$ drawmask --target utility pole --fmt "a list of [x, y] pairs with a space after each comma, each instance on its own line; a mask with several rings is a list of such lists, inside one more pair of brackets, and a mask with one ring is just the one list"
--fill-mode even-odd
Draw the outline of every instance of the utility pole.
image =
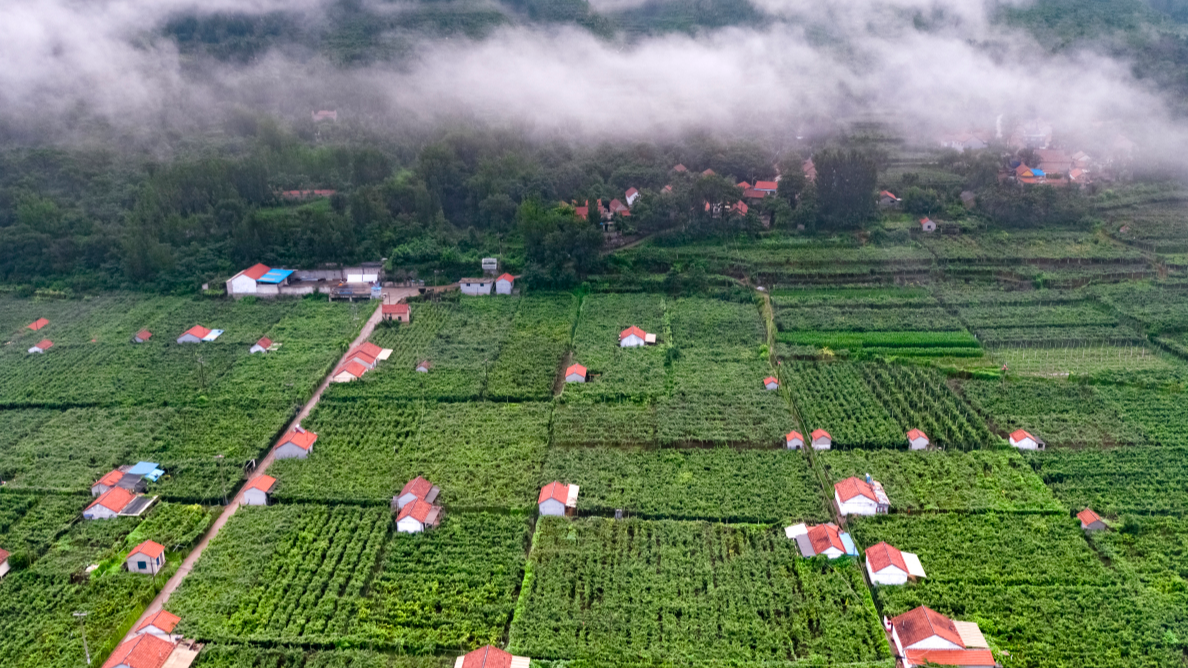
[[85, 618], [89, 612], [83, 611], [78, 611], [73, 613], [73, 616], [79, 619], [82, 635], [82, 639], [87, 666], [90, 666], [91, 660], [88, 647], [86, 642], [85, 627]]
[[215, 456], [218, 468], [218, 474], [222, 490], [223, 504], [225, 507], [227, 504], [227, 497], [226, 493], [225, 480], [222, 476], [221, 469], [222, 461], [225, 455], [219, 454]]

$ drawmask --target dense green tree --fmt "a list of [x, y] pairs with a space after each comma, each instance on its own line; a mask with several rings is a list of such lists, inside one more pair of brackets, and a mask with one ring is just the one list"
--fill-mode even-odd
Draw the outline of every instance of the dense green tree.
[[877, 183], [877, 164], [870, 155], [856, 150], [825, 150], [814, 155], [813, 160], [817, 174], [815, 183], [821, 223], [828, 228], [850, 229], [859, 227], [873, 216], [876, 210], [874, 195]]

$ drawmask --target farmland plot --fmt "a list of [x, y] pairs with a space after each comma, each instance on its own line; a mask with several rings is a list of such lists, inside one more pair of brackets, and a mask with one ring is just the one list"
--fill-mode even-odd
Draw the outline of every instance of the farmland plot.
[[782, 437], [790, 428], [792, 419], [786, 403], [777, 392], [765, 390], [763, 378], [776, 373], [758, 348], [742, 348], [736, 346], [710, 349], [696, 349], [682, 353], [671, 365], [671, 395], [656, 403], [656, 411], [659, 443], [664, 446], [707, 445], [729, 445], [753, 447], [771, 447], [782, 444]]
[[994, 349], [991, 354], [996, 361], [1006, 365], [1013, 373], [1033, 376], [1062, 377], [1072, 375], [1087, 375], [1116, 371], [1130, 373], [1138, 371], [1157, 372], [1183, 372], [1183, 363], [1170, 355], [1144, 345], [1088, 345], [1071, 347], [1030, 347]]
[[492, 400], [545, 401], [551, 398], [559, 364], [568, 348], [576, 316], [577, 300], [572, 295], [565, 294], [548, 297], [525, 297], [520, 300], [520, 306], [512, 322], [512, 329], [488, 375], [486, 396]]
[[242, 508], [216, 537], [169, 603], [170, 611], [182, 617], [182, 631], [199, 639], [295, 641], [316, 644], [332, 644], [350, 633], [362, 594], [389, 533], [392, 518], [387, 508], [326, 507], [305, 505]]
[[1100, 513], [1112, 515], [1118, 513], [1188, 515], [1188, 491], [1183, 484], [1188, 466], [1188, 448], [1171, 448], [1136, 447], [1110, 450], [1059, 451], [1055, 450], [1031, 454], [1028, 458], [1035, 470], [1055, 496], [1070, 509], [1092, 508]]
[[827, 563], [803, 560], [780, 528], [663, 521], [543, 518], [539, 523], [530, 558], [531, 575], [526, 581], [511, 629], [510, 650], [533, 657], [582, 659], [618, 665], [664, 661], [683, 664], [851, 662], [887, 659], [888, 651], [877, 617], [855, 562]]
[[917, 554], [926, 571], [928, 584], [958, 582], [976, 585], [1057, 585], [1112, 584], [1117, 578], [1102, 562], [1087, 543], [1078, 521], [1065, 514], [1029, 514], [986, 512], [982, 513], [940, 513], [916, 515], [897, 514], [858, 518], [850, 526], [860, 550], [883, 541], [901, 550]]
[[990, 433], [984, 422], [968, 404], [950, 390], [942, 374], [922, 367], [870, 363], [861, 365], [861, 370], [868, 384], [890, 416], [904, 432], [914, 428], [923, 429], [935, 447], [969, 449], [992, 447], [1001, 442]]
[[1035, 586], [974, 585], [963, 583], [924, 583], [918, 587], [880, 587], [876, 593], [885, 614], [896, 615], [923, 604], [957, 620], [976, 620], [991, 646], [1009, 651], [1011, 657], [1002, 663], [1017, 668], [1053, 668], [1086, 665], [1086, 656], [1096, 668], [1155, 668], [1178, 665], [1183, 655], [1179, 640], [1188, 628], [1188, 601], [1182, 592], [1162, 593], [1138, 586]]
[[551, 448], [539, 479], [542, 485], [555, 480], [580, 485], [579, 512], [608, 515], [623, 508], [628, 515], [652, 518], [713, 520], [737, 522], [777, 522], [827, 519], [828, 513], [822, 498], [820, 485], [802, 452], [742, 450], [726, 448], [674, 450], [603, 448]]
[[[587, 367], [592, 377], [591, 383], [567, 385], [562, 399], [568, 403], [575, 402], [627, 400], [639, 402], [662, 395], [665, 390], [665, 345], [671, 342], [665, 340], [665, 299], [652, 295], [597, 294], [584, 298], [575, 333], [573, 361]], [[658, 336], [661, 345], [638, 348], [619, 348], [619, 333], [633, 325]]]
[[657, 443], [657, 422], [656, 409], [650, 404], [640, 404], [631, 402], [613, 403], [584, 403], [556, 403], [551, 427], [552, 433], [552, 444], [562, 446], [638, 446], [653, 445]]
[[1188, 586], [1188, 520], [1182, 517], [1133, 517], [1113, 528], [1122, 529], [1090, 533], [1090, 540], [1094, 545], [1120, 574], [1137, 579], [1159, 591], [1185, 591]]
[[522, 581], [530, 526], [523, 516], [480, 513], [449, 514], [438, 528], [421, 534], [396, 534], [391, 538], [381, 570], [359, 608], [357, 633], [375, 643], [413, 653], [466, 651], [489, 643], [500, 645], [516, 601], [516, 591]]
[[961, 392], [993, 426], [1001, 434], [1008, 434], [1017, 429], [1024, 429], [1044, 440], [1048, 448], [1104, 447], [1138, 445], [1147, 441], [1141, 427], [1123, 418], [1115, 407], [1096, 386], [1073, 383], [1057, 380], [1029, 379], [1013, 379], [1006, 382], [997, 382], [972, 380], [961, 383]]
[[89, 497], [51, 494], [0, 494], [0, 546], [12, 553], [23, 552], [31, 558], [44, 553], [59, 534], [65, 531], [89, 501]]
[[943, 511], [1062, 512], [1063, 508], [1019, 454], [1008, 450], [988, 450], [964, 452], [942, 451], [901, 452], [884, 450], [874, 451], [851, 450], [816, 453], [834, 483], [850, 476], [863, 477], [867, 472], [882, 483], [890, 499], [892, 510], [919, 511], [939, 510]]
[[901, 430], [864, 380], [858, 366], [846, 363], [790, 362], [782, 366], [781, 376], [804, 423], [802, 426], [805, 434], [818, 428], [825, 429], [833, 438], [834, 447], [853, 448], [892, 448], [906, 443], [905, 431]]

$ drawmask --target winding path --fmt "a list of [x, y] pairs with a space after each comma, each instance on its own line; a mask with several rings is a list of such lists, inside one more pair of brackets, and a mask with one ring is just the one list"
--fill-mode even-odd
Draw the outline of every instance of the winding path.
[[[278, 441], [248, 478], [230, 502], [171, 577], [125, 636], [124, 641], [134, 638], [134, 630], [149, 617], [163, 609], [165, 604], [191, 571], [205, 549], [240, 506], [246, 483], [263, 474], [273, 462], [275, 449]], [[285, 434], [309, 415], [329, 385], [333, 371], [347, 358], [345, 353], [325, 377], [309, 400], [286, 428]], [[381, 307], [377, 304], [373, 313], [351, 345], [351, 349], [367, 340], [382, 317]], [[391, 304], [418, 293], [416, 288], [385, 288], [383, 292]]]

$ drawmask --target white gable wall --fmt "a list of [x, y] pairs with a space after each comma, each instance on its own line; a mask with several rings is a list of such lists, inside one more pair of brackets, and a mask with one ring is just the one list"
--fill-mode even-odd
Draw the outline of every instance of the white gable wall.
[[541, 516], [564, 516], [566, 508], [565, 504], [559, 501], [550, 498], [539, 504], [539, 511]]
[[242, 294], [255, 294], [257, 291], [257, 284], [255, 280], [244, 274], [240, 274], [227, 281], [227, 289], [228, 293], [233, 295]]
[[885, 585], [901, 585], [906, 584], [908, 577], [907, 573], [895, 566], [888, 566], [877, 572], [872, 571], [868, 555], [866, 562], [866, 568], [871, 581], [876, 584]]
[[566, 382], [570, 382], [585, 383], [585, 377], [580, 374], [575, 372], [570, 374], [566, 376]]
[[620, 347], [640, 347], [645, 345], [645, 340], [633, 334], [632, 334], [620, 340]]
[[117, 517], [117, 513], [101, 505], [97, 505], [83, 512], [84, 519], [98, 520], [96, 519], [111, 519]]
[[787, 448], [794, 449], [798, 449], [803, 447], [804, 445], [803, 439], [794, 438], [786, 441]]
[[9, 572], [10, 568], [7, 558], [2, 562], [0, 562], [0, 579]]
[[504, 280], [496, 281], [496, 293], [502, 295], [510, 295], [512, 292], [513, 285], [511, 281]]
[[410, 516], [398, 521], [397, 524], [397, 531], [405, 533], [418, 533], [424, 531], [424, 525], [414, 518]]
[[918, 438], [910, 440], [910, 450], [922, 450], [927, 448], [929, 444], [928, 439], [923, 437], [918, 437]]
[[877, 503], [873, 500], [869, 499], [864, 496], [857, 496], [845, 502], [842, 502], [839, 495], [835, 489], [835, 501], [842, 515], [875, 515], [877, 512]]
[[129, 556], [126, 561], [126, 566], [128, 571], [133, 573], [150, 574], [156, 574], [161, 568], [164, 562], [164, 555], [153, 559], [142, 553], [137, 553]]
[[177, 340], [178, 343], [198, 343], [202, 342], [202, 339], [189, 333], [181, 335]]
[[277, 448], [275, 452], [274, 459], [280, 459], [299, 458], [303, 459], [308, 457], [309, 451], [303, 449], [292, 443], [287, 443]]
[[460, 283], [461, 292], [466, 295], [477, 296], [490, 295], [493, 282], [487, 281], [485, 282], [464, 282]]
[[1038, 443], [1031, 438], [1026, 438], [1026, 437], [1018, 441], [1012, 440], [1011, 444], [1019, 449], [1028, 450], [1038, 450]]
[[252, 488], [244, 491], [242, 501], [243, 505], [256, 506], [266, 506], [268, 500], [267, 493], [257, 488]]
[[814, 450], [827, 450], [831, 449], [831, 439], [823, 437], [812, 440], [812, 446]]

